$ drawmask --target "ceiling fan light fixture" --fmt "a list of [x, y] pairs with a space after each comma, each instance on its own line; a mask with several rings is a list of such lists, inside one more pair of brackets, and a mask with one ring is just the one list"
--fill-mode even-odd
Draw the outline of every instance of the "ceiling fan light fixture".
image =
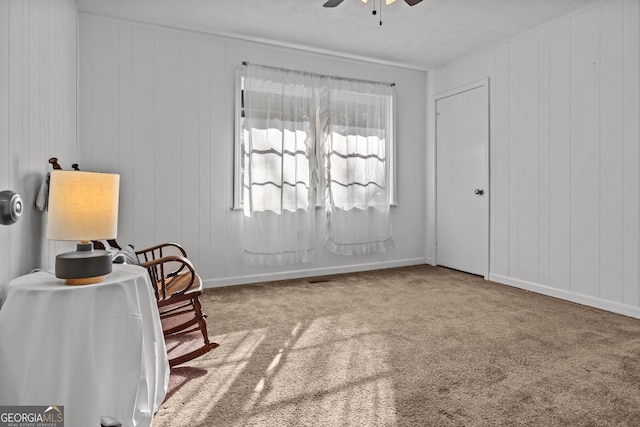
[[[385, 0], [387, 6], [388, 5], [389, 5], [395, 2], [397, 0]], [[368, 4], [368, 0], [361, 0], [362, 2], [366, 4], [367, 2]]]
[[[327, 0], [323, 5], [323, 7], [333, 8], [341, 4], [345, 0]], [[423, 0], [404, 0], [410, 6], [414, 6]], [[395, 2], [397, 0], [385, 0], [386, 5], [389, 5]], [[375, 6], [375, 0], [373, 2], [374, 10], [373, 14], [376, 15]], [[367, 5], [368, 0], [360, 0]], [[382, 0], [379, 1], [380, 8], [382, 4]]]

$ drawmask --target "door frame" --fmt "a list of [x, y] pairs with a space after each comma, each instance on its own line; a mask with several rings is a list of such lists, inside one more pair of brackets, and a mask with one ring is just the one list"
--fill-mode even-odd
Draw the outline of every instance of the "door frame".
[[[434, 127], [434, 139], [433, 159], [432, 164], [434, 165], [433, 182], [433, 200], [435, 205], [438, 199], [437, 194], [438, 189], [437, 180], [437, 171], [438, 167], [437, 156], [438, 137], [437, 122], [437, 101], [482, 87], [486, 101], [486, 110], [487, 132], [485, 136], [485, 167], [486, 173], [485, 180], [486, 184], [485, 193], [487, 196], [484, 203], [486, 216], [485, 233], [487, 245], [486, 251], [485, 268], [483, 275], [485, 280], [488, 280], [490, 268], [490, 252], [491, 248], [490, 235], [491, 210], [490, 210], [492, 195], [490, 177], [490, 136], [491, 132], [490, 125], [490, 113], [489, 78], [485, 78], [434, 95], [433, 97]], [[433, 261], [434, 265], [438, 265], [437, 234], [437, 206], [433, 211], [434, 220], [433, 225], [434, 244]]]

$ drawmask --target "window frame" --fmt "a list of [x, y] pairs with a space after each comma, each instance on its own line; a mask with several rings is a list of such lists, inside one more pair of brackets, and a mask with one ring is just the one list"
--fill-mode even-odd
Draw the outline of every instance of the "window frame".
[[[239, 67], [235, 69], [234, 90], [234, 146], [233, 155], [234, 159], [233, 182], [233, 201], [232, 210], [239, 211], [243, 211], [242, 180], [242, 158], [243, 154], [242, 150], [241, 133], [240, 127], [242, 114], [243, 80], [242, 74], [245, 68]], [[389, 122], [390, 126], [389, 133], [390, 137], [389, 146], [389, 171], [390, 181], [389, 185], [390, 205], [392, 208], [398, 206], [397, 197], [398, 197], [397, 186], [397, 169], [396, 165], [397, 153], [397, 144], [396, 125], [397, 95], [394, 90], [390, 100]], [[315, 208], [322, 208], [319, 204]]]

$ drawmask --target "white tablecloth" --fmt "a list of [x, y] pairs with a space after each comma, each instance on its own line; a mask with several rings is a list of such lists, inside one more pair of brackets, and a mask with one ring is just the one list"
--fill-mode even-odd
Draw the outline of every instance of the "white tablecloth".
[[149, 426], [156, 411], [164, 399], [169, 377], [168, 360], [156, 303], [146, 270], [138, 266], [114, 265], [112, 273], [102, 283], [69, 287], [49, 272], [39, 272], [20, 277], [9, 282], [4, 303], [0, 311], [0, 405], [63, 405], [66, 427], [99, 427], [101, 416], [115, 417], [125, 426]]

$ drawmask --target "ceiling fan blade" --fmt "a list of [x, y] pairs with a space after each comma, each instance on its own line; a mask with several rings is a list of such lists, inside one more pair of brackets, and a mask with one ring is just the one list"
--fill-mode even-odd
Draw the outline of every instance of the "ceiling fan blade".
[[409, 6], [413, 6], [421, 2], [423, 0], [405, 0], [405, 1]]
[[330, 0], [323, 4], [324, 7], [335, 7], [339, 5], [339, 4], [343, 2], [343, 0]]

